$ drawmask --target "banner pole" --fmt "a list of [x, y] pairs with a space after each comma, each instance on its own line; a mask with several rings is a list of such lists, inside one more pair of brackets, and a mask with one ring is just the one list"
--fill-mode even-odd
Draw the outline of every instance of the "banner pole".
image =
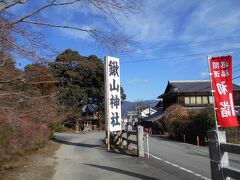
[[109, 106], [108, 108], [109, 100], [109, 96], [107, 92], [108, 85], [108, 81], [107, 74], [108, 74], [107, 69], [108, 61], [106, 56], [104, 62], [104, 66], [105, 82], [104, 80], [105, 86], [105, 125], [106, 137], [105, 137], [106, 139], [107, 149], [110, 150], [110, 131], [109, 116]]
[[216, 130], [218, 134], [218, 125], [216, 111], [216, 107], [214, 93], [212, 83], [212, 75], [213, 75], [211, 71], [210, 64], [210, 59], [213, 57], [209, 56], [208, 57], [208, 61], [209, 75], [210, 82], [211, 88], [211, 92], [213, 100], [214, 115]]

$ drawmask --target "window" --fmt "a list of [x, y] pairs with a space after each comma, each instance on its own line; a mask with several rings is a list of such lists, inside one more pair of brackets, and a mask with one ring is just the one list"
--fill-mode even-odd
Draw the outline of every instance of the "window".
[[202, 99], [203, 104], [208, 104], [208, 97], [207, 96], [203, 96]]
[[209, 96], [209, 103], [212, 104], [213, 104], [213, 97], [211, 96]]
[[196, 99], [196, 103], [198, 104], [202, 104], [202, 97], [201, 96], [197, 96]]
[[196, 103], [194, 95], [193, 97], [190, 97], [190, 104], [195, 104]]
[[190, 104], [190, 102], [189, 97], [185, 97], [185, 104]]

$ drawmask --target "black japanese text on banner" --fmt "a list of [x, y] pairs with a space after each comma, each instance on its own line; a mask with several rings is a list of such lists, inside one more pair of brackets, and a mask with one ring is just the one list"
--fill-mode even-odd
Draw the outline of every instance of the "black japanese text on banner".
[[105, 84], [105, 93], [106, 91], [105, 103], [107, 103], [105, 107], [107, 112], [106, 117], [109, 124], [108, 123], [108, 127], [110, 131], [118, 131], [122, 130], [121, 121], [121, 106], [120, 79], [120, 68], [119, 59], [114, 57], [106, 56], [105, 59]]

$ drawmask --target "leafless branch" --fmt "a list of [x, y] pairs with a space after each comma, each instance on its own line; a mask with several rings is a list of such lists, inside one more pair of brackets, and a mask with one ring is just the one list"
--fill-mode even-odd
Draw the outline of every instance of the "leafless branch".
[[80, 31], [88, 33], [93, 39], [95, 39], [98, 44], [105, 47], [110, 50], [115, 51], [113, 50], [121, 49], [122, 52], [126, 52], [125, 51], [124, 47], [126, 47], [126, 44], [130, 43], [132, 38], [133, 37], [130, 37], [123, 34], [125, 33], [113, 34], [109, 34], [109, 35], [100, 31], [98, 31], [95, 29], [83, 29], [78, 27], [63, 25], [57, 25], [44, 22], [40, 22], [24, 20], [22, 22], [38, 25], [43, 25], [56, 28], [71, 29]]
[[77, 30], [89, 33], [97, 32], [96, 31], [95, 29], [84, 29], [77, 27], [65, 25], [58, 25], [45, 22], [40, 22], [25, 20], [24, 20], [21, 22], [28, 23], [38, 25], [51, 26], [49, 27], [61, 28], [70, 29]]
[[5, 57], [2, 57], [3, 59], [0, 65], [0, 67], [3, 67], [5, 65], [6, 59]]
[[[56, 81], [56, 80], [53, 80], [53, 81], [38, 81], [38, 82], [28, 82], [25, 84], [36, 85], [36, 84], [52, 84], [52, 83], [61, 83], [65, 81]], [[66, 82], [66, 81], [65, 82]]]
[[5, 10], [15, 5], [29, 1], [30, 0], [0, 0], [0, 12], [3, 16], [0, 15], [0, 38], [3, 37], [7, 39], [3, 42], [0, 42], [1, 48], [9, 54], [30, 60], [43, 62], [47, 59], [50, 59], [57, 54], [56, 50], [50, 49], [51, 46], [46, 46], [46, 43], [41, 41], [43, 40], [37, 37], [41, 32], [32, 31], [32, 25], [45, 26], [56, 28], [60, 28], [76, 30], [87, 33], [95, 40], [97, 44], [111, 51], [116, 51], [127, 52], [127, 45], [131, 40], [132, 37], [126, 36], [121, 33], [117, 34], [111, 33], [103, 33], [103, 31], [94, 29], [87, 29], [81, 28], [81, 25], [78, 26], [62, 25], [51, 23], [47, 21], [43, 22], [36, 20], [30, 19], [42, 11], [50, 8], [51, 7], [72, 5], [76, 3], [85, 3], [89, 8], [89, 6], [93, 7], [101, 12], [106, 15], [110, 16], [117, 22], [115, 16], [119, 13], [128, 14], [126, 13], [134, 12], [138, 9], [137, 5], [136, 0], [47, 0], [39, 7], [24, 15], [20, 17], [12, 14]]
[[0, 6], [0, 12], [2, 12], [7, 9], [11, 7], [16, 5], [17, 4], [22, 4], [27, 2], [29, 0], [13, 0], [9, 2], [7, 2], [3, 0], [3, 1], [0, 2], [6, 2], [4, 4]]
[[[15, 29], [11, 29], [9, 30], [17, 34], [18, 34], [28, 41], [29, 41], [31, 45], [33, 45], [37, 47], [41, 47], [50, 48], [44, 44], [43, 44], [39, 42], [34, 39], [33, 34], [31, 34], [24, 30], [18, 30], [14, 28]], [[39, 34], [38, 35], [39, 37]]]
[[114, 17], [115, 14], [121, 12], [129, 13], [130, 12], [136, 12], [138, 8], [136, 2], [136, 0], [128, 0], [124, 1], [112, 0], [87, 0], [87, 2], [96, 8], [105, 13]]
[[14, 48], [18, 50], [16, 51], [20, 53], [18, 54], [24, 54], [24, 56], [29, 57], [32, 59], [37, 59], [35, 60], [41, 61], [44, 59], [38, 55], [36, 51], [33, 51], [26, 48], [24, 48], [24, 46], [19, 45], [15, 42], [9, 39], [2, 37], [0, 37], [0, 38], [9, 43], [14, 47], [16, 47]]
[[96, 32], [98, 33], [93, 33], [92, 37], [96, 40], [96, 43], [98, 43], [100, 47], [104, 47], [109, 50], [112, 51], [119, 51], [123, 53], [127, 53], [128, 49], [127, 48], [127, 44], [129, 44], [133, 42], [132, 39], [132, 37], [128, 36], [123, 33], [110, 33]]
[[56, 0], [52, 0], [51, 2], [43, 6], [42, 6], [36, 10], [24, 16], [17, 20], [10, 23], [8, 24], [12, 25], [16, 24], [23, 21], [23, 20], [35, 15], [36, 14], [45, 9], [53, 6], [59, 6], [70, 5], [81, 1], [83, 0], [75, 0], [67, 2], [58, 3], [54, 3], [56, 2]]
[[[30, 111], [26, 111], [18, 113], [18, 116], [28, 115], [26, 114], [30, 115], [28, 114], [33, 114], [45, 109], [46, 110], [50, 109], [48, 108], [53, 106], [51, 105], [44, 105], [46, 106], [41, 106]], [[47, 113], [53, 113], [51, 112], [47, 111], [49, 112]]]
[[0, 80], [0, 84], [7, 83], [9, 83], [20, 80], [23, 78], [20, 76], [9, 80], [1, 81]]
[[14, 42], [10, 40], [3, 37], [1, 38], [13, 45], [20, 50], [26, 53], [32, 54], [32, 52], [31, 51], [24, 48], [18, 45]]

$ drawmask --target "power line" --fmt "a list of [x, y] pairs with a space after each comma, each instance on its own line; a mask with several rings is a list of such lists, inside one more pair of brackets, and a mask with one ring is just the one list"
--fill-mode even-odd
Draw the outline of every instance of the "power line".
[[[147, 49], [141, 48], [143, 49], [137, 49], [143, 51], [147, 51], [160, 50], [158, 49], [163, 50], [176, 48], [190, 46], [199, 45], [203, 44], [202, 45], [206, 46], [206, 43], [212, 43], [220, 41], [227, 42], [232, 42], [236, 41], [236, 38], [240, 37], [240, 36], [231, 36], [227, 37], [216, 39], [204, 41], [195, 42], [193, 43], [189, 43], [181, 44], [173, 46], [169, 46], [165, 48], [159, 47], [151, 48]], [[232, 38], [235, 38], [231, 40], [228, 40]], [[226, 41], [223, 41], [224, 40]]]
[[238, 66], [234, 66], [236, 67], [233, 67], [233, 72], [238, 72], [236, 71], [240, 70], [240, 65], [238, 68]]
[[156, 61], [167, 60], [186, 57], [193, 56], [191, 57], [196, 56], [201, 56], [203, 55], [216, 53], [228, 51], [232, 51], [239, 50], [240, 48], [239, 46], [238, 48], [228, 49], [216, 51], [209, 52], [205, 52], [192, 54], [188, 54], [184, 55], [174, 56], [159, 58], [155, 58], [145, 59], [135, 60], [131, 61], [121, 62], [121, 64], [137, 63], [145, 62], [149, 62]]
[[[194, 50], [198, 48], [202, 48], [205, 47], [203, 48], [212, 47], [210, 46], [209, 45], [211, 44], [208, 44], [208, 47], [206, 44], [201, 44], [203, 45], [193, 45], [185, 46], [169, 47], [163, 48], [159, 48], [157, 49], [162, 51], [177, 50], [185, 49], [190, 50]], [[233, 46], [231, 47], [238, 46], [240, 45], [239, 42], [235, 42], [235, 43], [232, 41], [233, 42], [229, 41], [226, 43], [231, 43], [230, 45], [228, 44], [220, 44], [214, 45], [214, 48], [224, 48], [226, 46], [231, 46], [229, 45]], [[152, 53], [156, 50], [153, 49], [151, 50], [145, 50], [147, 51], [141, 50], [141, 52], [136, 54], [140, 55], [143, 55], [147, 53]]]
[[[196, 84], [192, 85], [194, 84], [190, 84], [184, 87], [183, 90], [186, 90], [184, 91], [191, 89], [193, 87], [201, 86], [201, 83], [197, 84], [196, 86]], [[201, 78], [201, 79], [197, 81], [209, 81], [210, 82], [209, 78]], [[232, 80], [234, 80], [240, 78], [240, 76], [239, 76], [232, 78]], [[205, 88], [203, 88], [199, 90], [204, 90], [208, 87], [203, 87]], [[232, 67], [234, 68], [240, 66], [238, 65], [236, 66]]]
[[240, 78], [240, 76], [237, 76], [232, 79], [234, 80]]

